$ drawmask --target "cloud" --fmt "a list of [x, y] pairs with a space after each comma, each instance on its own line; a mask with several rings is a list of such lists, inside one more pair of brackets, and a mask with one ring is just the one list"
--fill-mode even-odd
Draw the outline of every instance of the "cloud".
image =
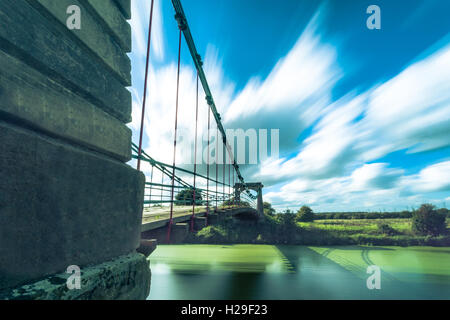
[[401, 176], [404, 172], [404, 170], [387, 168], [389, 164], [385, 163], [373, 163], [371, 164], [365, 164], [361, 167], [357, 169], [353, 172], [351, 176], [352, 182], [350, 186], [350, 190], [357, 191], [365, 191], [371, 189], [390, 189], [395, 187], [396, 183]]
[[397, 76], [374, 89], [370, 95], [366, 113], [361, 125], [369, 136], [365, 144], [367, 151], [364, 156], [366, 160], [375, 159], [391, 152], [408, 148], [412, 152], [420, 152], [437, 149], [450, 145], [450, 46], [446, 46], [428, 57], [411, 65]]
[[[337, 101], [324, 108], [323, 113], [310, 136], [299, 145], [297, 154], [291, 158], [283, 158], [262, 164], [252, 179], [261, 179], [270, 185], [297, 178], [304, 179], [323, 179], [341, 176], [361, 164], [378, 159], [395, 151], [407, 149], [411, 152], [420, 152], [444, 147], [450, 145], [450, 77], [450, 45], [408, 67], [396, 77], [361, 94], [350, 93]], [[382, 170], [380, 165], [365, 166], [361, 173], [370, 174], [369, 170]], [[383, 183], [377, 180], [370, 183]]]
[[[147, 50], [148, 30], [148, 25], [151, 1], [132, 1], [131, 4], [132, 14], [132, 18], [129, 22], [132, 29], [132, 38], [133, 48], [132, 52], [137, 56], [134, 62], [142, 63], [142, 67], [145, 67], [145, 59]], [[151, 56], [160, 62], [164, 58], [164, 53], [163, 23], [163, 19], [160, 0], [155, 0], [154, 5], [153, 12], [152, 29]]]
[[[172, 63], [149, 69], [149, 74], [146, 110], [144, 121], [144, 142], [143, 146], [147, 153], [159, 161], [172, 164], [173, 158], [173, 145], [175, 121], [177, 65]], [[193, 66], [181, 64], [180, 77], [177, 132], [177, 144], [176, 165], [193, 171], [196, 107], [196, 72]], [[223, 75], [220, 63], [213, 47], [209, 47], [204, 60], [205, 71], [211, 78], [211, 88], [217, 88], [216, 101], [225, 102], [231, 100], [232, 84], [222, 83]], [[208, 108], [200, 83], [198, 101], [198, 109], [197, 160], [203, 159], [202, 151], [207, 147]], [[133, 121], [129, 125], [135, 132], [139, 130], [142, 108], [142, 99], [136, 89], [132, 88], [133, 105], [132, 112]], [[211, 114], [211, 120], [210, 140], [214, 142], [216, 130], [215, 121]], [[198, 172], [206, 175], [206, 165], [198, 165]], [[218, 177], [222, 177], [221, 169]]]
[[[222, 115], [225, 128], [255, 129], [280, 129], [280, 159], [269, 158], [257, 166], [241, 166], [245, 180], [262, 181], [270, 190], [264, 196], [277, 207], [309, 204], [323, 210], [331, 209], [368, 208], [416, 204], [434, 192], [450, 191], [449, 162], [436, 163], [412, 175], [405, 175], [404, 168], [392, 168], [380, 158], [400, 150], [415, 153], [438, 149], [450, 146], [450, 45], [446, 46], [412, 63], [396, 76], [361, 93], [353, 91], [335, 100], [332, 93], [339, 80], [346, 76], [338, 63], [338, 48], [324, 41], [320, 35], [321, 15], [320, 9], [288, 53], [277, 62], [266, 78], [251, 77], [241, 91], [236, 91], [235, 84], [225, 77], [218, 49], [209, 44], [204, 60], [204, 67], [218, 110]], [[174, 61], [150, 67], [147, 112], [145, 118], [145, 130], [144, 149], [158, 160], [172, 164], [175, 110], [176, 76], [177, 69]], [[176, 158], [178, 164], [191, 162], [195, 128], [196, 71], [190, 62], [182, 65], [180, 79], [178, 127], [179, 141]], [[146, 47], [146, 23], [149, 2], [133, 1], [133, 52], [136, 56], [133, 62], [133, 69], [143, 70]], [[164, 51], [160, 2], [156, 1], [152, 56], [163, 61]], [[208, 109], [201, 88], [199, 97], [198, 158], [205, 143]], [[141, 100], [138, 88], [132, 89], [133, 101], [133, 121], [129, 126], [136, 132], [140, 125]], [[211, 117], [211, 136], [215, 135], [215, 123]], [[201, 174], [206, 174], [206, 166], [202, 165], [197, 168]], [[222, 169], [217, 176], [222, 180]], [[182, 165], [191, 170], [192, 166]], [[211, 168], [213, 177], [215, 168]]]
[[323, 109], [331, 100], [331, 89], [342, 75], [336, 63], [336, 52], [334, 47], [324, 43], [316, 32], [321, 20], [321, 11], [313, 18], [290, 51], [278, 61], [268, 76], [263, 80], [257, 77], [251, 78], [246, 85], [234, 98], [224, 117], [224, 122], [227, 127], [244, 129], [253, 128], [280, 129], [280, 152], [286, 154], [297, 147], [296, 140], [303, 130], [313, 123], [322, 113]]
[[300, 150], [296, 156], [290, 159], [283, 158], [266, 165], [261, 165], [259, 172], [255, 174], [254, 179], [260, 179], [274, 183], [278, 182], [298, 176], [317, 179], [328, 178], [343, 174], [347, 166], [357, 155], [357, 151], [355, 144], [359, 135], [357, 128], [354, 124], [355, 119], [358, 118], [363, 110], [364, 97], [360, 96], [352, 99], [345, 97], [328, 107], [325, 114], [317, 124], [312, 134], [301, 143]]
[[424, 193], [446, 191], [450, 191], [450, 161], [445, 161], [427, 167], [421, 170], [418, 174], [405, 177], [403, 183], [405, 189], [412, 193]]
[[382, 207], [386, 209], [402, 209], [412, 206], [417, 206], [424, 202], [440, 203], [443, 199], [434, 199], [432, 193], [450, 191], [450, 161], [444, 161], [429, 166], [421, 170], [418, 174], [406, 175], [404, 169], [391, 168], [385, 163], [379, 163], [365, 164], [355, 169], [350, 175], [320, 180], [303, 178], [294, 180], [280, 187], [279, 191], [273, 191], [264, 195], [266, 201], [273, 201], [277, 209], [293, 208], [306, 204], [320, 211], [357, 210], [376, 210]]
[[[225, 79], [222, 68], [222, 63], [214, 46], [208, 46], [204, 61], [204, 68], [218, 109], [224, 116], [224, 124], [226, 128], [247, 128], [251, 122], [252, 128], [282, 128], [280, 138], [281, 152], [285, 152], [284, 143], [295, 146], [295, 140], [305, 127], [317, 119], [322, 110], [330, 101], [332, 87], [339, 77], [339, 71], [334, 64], [335, 54], [333, 47], [322, 44], [319, 37], [314, 33], [318, 23], [316, 16], [288, 54], [278, 62], [265, 81], [258, 87], [256, 79], [251, 79], [243, 90], [235, 95], [235, 84]], [[149, 142], [145, 149], [151, 154], [158, 154], [157, 159], [171, 162], [173, 143], [173, 127], [175, 108], [176, 65], [170, 64], [151, 68], [149, 78], [148, 110], [145, 117], [145, 133]], [[191, 118], [195, 109], [195, 70], [189, 66], [183, 66], [180, 81], [180, 113], [179, 132], [189, 132], [190, 141], [186, 144], [193, 143], [192, 133], [195, 129]], [[133, 121], [129, 126], [137, 131], [140, 124], [141, 101], [136, 90], [132, 90], [133, 97]], [[200, 119], [199, 136], [206, 134], [207, 113], [202, 111], [207, 109], [201, 89], [200, 91]], [[184, 160], [190, 156], [189, 152], [183, 152], [176, 155], [179, 162], [189, 162]], [[247, 174], [258, 169], [256, 167], [243, 167]], [[215, 123], [211, 120], [211, 134], [215, 133]], [[298, 117], [291, 117], [294, 112]], [[138, 42], [137, 47], [143, 47]], [[276, 122], [270, 121], [277, 118]], [[300, 83], [297, 79], [303, 79]]]

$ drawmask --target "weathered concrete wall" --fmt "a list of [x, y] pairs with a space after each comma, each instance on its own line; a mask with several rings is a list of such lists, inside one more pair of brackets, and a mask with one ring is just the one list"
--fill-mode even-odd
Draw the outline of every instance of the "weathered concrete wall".
[[[0, 290], [3, 291], [65, 271], [68, 265], [91, 266], [135, 252], [139, 245], [144, 183], [144, 175], [124, 164], [131, 158], [131, 131], [126, 125], [131, 119], [131, 93], [125, 88], [131, 84], [131, 64], [127, 54], [131, 49], [131, 29], [126, 19], [130, 18], [130, 0], [1, 0], [0, 5], [0, 141], [0, 180]], [[67, 7], [75, 4], [81, 8], [81, 30], [69, 30], [66, 25]], [[132, 262], [117, 271], [128, 278], [129, 282], [150, 281], [148, 272], [143, 272], [142, 263], [134, 272], [122, 271], [137, 265]], [[100, 289], [91, 288], [91, 293], [86, 292], [78, 297], [98, 297]], [[126, 297], [124, 292], [117, 295], [104, 293], [105, 298]], [[56, 292], [38, 298], [57, 298]], [[121, 281], [113, 284], [119, 288]], [[59, 298], [75, 298], [70, 295]], [[137, 298], [139, 294], [129, 293]], [[146, 298], [143, 292], [139, 298]]]
[[122, 163], [77, 148], [25, 129], [0, 122], [0, 137], [2, 153], [0, 160], [2, 171], [0, 182], [0, 229], [0, 258], [2, 256], [0, 284], [4, 285], [58, 272], [73, 264], [84, 265], [101, 262], [111, 258], [131, 251], [139, 246], [140, 214], [143, 192], [141, 186], [145, 182], [142, 174]]
[[84, 268], [81, 276], [80, 289], [76, 289], [69, 290], [67, 285], [70, 275], [66, 273], [56, 274], [31, 284], [26, 285], [3, 294], [0, 291], [0, 299], [5, 300], [71, 300], [135, 300], [148, 296], [150, 288], [150, 271], [145, 255], [134, 253], [125, 256], [121, 256], [106, 262]]

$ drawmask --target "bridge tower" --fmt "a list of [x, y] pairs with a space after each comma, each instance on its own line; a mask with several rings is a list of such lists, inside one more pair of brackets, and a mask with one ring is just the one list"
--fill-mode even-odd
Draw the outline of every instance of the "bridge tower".
[[248, 189], [253, 190], [257, 192], [257, 208], [258, 214], [262, 219], [263, 215], [263, 207], [262, 188], [264, 187], [262, 183], [258, 182], [256, 183], [236, 183], [234, 187], [235, 193], [235, 199], [240, 202], [240, 196], [241, 192], [246, 190]]

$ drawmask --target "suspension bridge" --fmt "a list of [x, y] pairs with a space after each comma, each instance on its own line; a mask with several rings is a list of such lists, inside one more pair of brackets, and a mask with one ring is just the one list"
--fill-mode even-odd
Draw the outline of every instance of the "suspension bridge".
[[[205, 74], [201, 56], [197, 51], [186, 16], [182, 7], [180, 0], [171, 0], [175, 11], [174, 23], [178, 23], [178, 56], [176, 86], [176, 102], [174, 118], [173, 145], [173, 163], [169, 164], [158, 161], [145, 152], [142, 147], [143, 142], [144, 122], [146, 108], [152, 108], [147, 103], [148, 81], [154, 1], [152, 0], [150, 7], [145, 74], [141, 120], [138, 145], [132, 144], [133, 158], [137, 160], [137, 170], [141, 170], [141, 162], [147, 162], [151, 167], [150, 180], [145, 183], [143, 222], [142, 232], [156, 229], [167, 228], [166, 242], [170, 242], [173, 223], [190, 221], [189, 231], [194, 231], [196, 218], [204, 216], [205, 226], [208, 225], [210, 213], [225, 215], [225, 214], [238, 215], [244, 212], [253, 213], [257, 219], [263, 217], [262, 183], [247, 183], [242, 175], [233, 150], [229, 142]], [[179, 98], [180, 82], [181, 53], [183, 36], [189, 50], [196, 72], [196, 87], [195, 118], [188, 121], [195, 121], [194, 152], [194, 169], [190, 170], [177, 165], [177, 135], [180, 103]], [[208, 143], [206, 173], [200, 173], [197, 164], [199, 112], [207, 112], [207, 131]], [[211, 132], [215, 129], [215, 154], [214, 159], [210, 159]], [[208, 106], [206, 110], [199, 110], [199, 96], [202, 89]], [[219, 159], [218, 149], [223, 148], [223, 159]], [[155, 181], [154, 176], [162, 177], [160, 181]], [[257, 192], [255, 196], [251, 191]], [[193, 178], [188, 181], [187, 177]], [[207, 187], [200, 188], [199, 185]]]
[[[131, 86], [131, 62], [127, 54], [132, 48], [130, 0], [93, 1], [86, 0], [16, 0], [0, 2], [0, 17], [3, 23], [0, 30], [0, 164], [0, 247], [0, 299], [146, 299], [150, 288], [150, 273], [148, 257], [155, 246], [141, 240], [145, 233], [161, 234], [157, 239], [163, 242], [174, 242], [181, 224], [189, 231], [198, 230], [218, 217], [229, 215], [236, 217], [249, 214], [255, 219], [262, 216], [262, 183], [247, 183], [241, 172], [215, 103], [180, 0], [172, 0], [178, 32], [178, 66], [176, 84], [176, 110], [173, 116], [173, 161], [163, 161], [142, 148], [145, 110], [153, 107], [147, 101], [151, 36], [154, 1], [151, 0], [141, 124], [138, 144], [131, 144], [132, 131], [126, 124], [131, 123], [132, 103], [131, 92], [126, 88]], [[210, 142], [222, 151], [223, 159], [208, 154], [207, 164], [185, 167], [177, 157], [178, 121], [195, 121], [195, 156], [197, 152], [198, 125], [206, 126], [202, 119], [207, 114], [208, 152]], [[192, 119], [179, 119], [178, 110], [186, 107], [185, 101], [179, 102], [179, 90], [184, 84], [180, 79], [181, 54], [183, 36], [197, 73], [196, 101]], [[83, 290], [68, 290], [65, 284], [67, 266], [78, 266], [83, 272]], [[83, 21], [80, 29], [68, 28], [68, 17], [76, 16]], [[151, 166], [146, 178], [140, 168], [144, 162]], [[207, 108], [199, 104], [200, 95], [206, 97]], [[126, 164], [133, 159], [137, 162], [137, 170]]]

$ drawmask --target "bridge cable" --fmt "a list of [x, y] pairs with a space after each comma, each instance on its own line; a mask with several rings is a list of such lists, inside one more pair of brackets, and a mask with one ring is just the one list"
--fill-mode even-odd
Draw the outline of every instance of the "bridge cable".
[[194, 153], [194, 167], [193, 196], [193, 204], [191, 222], [190, 227], [190, 231], [193, 232], [194, 230], [195, 209], [196, 199], [196, 184], [197, 162], [197, 143], [198, 121], [198, 98], [199, 86], [199, 82], [198, 71], [197, 73], [197, 77], [196, 98], [196, 106], [195, 127], [195, 132]]
[[[141, 160], [148, 162], [156, 167], [160, 170], [165, 172], [164, 173], [170, 178], [168, 179], [172, 179], [172, 176], [167, 168], [173, 169], [173, 165], [166, 164], [155, 160], [146, 153], [144, 149], [142, 152]], [[187, 188], [191, 188], [192, 190], [192, 185], [188, 183], [182, 179], [177, 176], [175, 176], [176, 181], [177, 181], [182, 184]], [[193, 172], [182, 168], [180, 167], [175, 167], [176, 170], [179, 171], [194, 175], [193, 174]], [[132, 145], [132, 150], [136, 152], [137, 154], [137, 148], [138, 147], [133, 144]], [[207, 179], [207, 177], [197, 173], [197, 176], [202, 178]], [[137, 160], [137, 156], [133, 155], [131, 156]], [[209, 179], [213, 182], [217, 182], [213, 179]], [[222, 185], [222, 182], [218, 181], [219, 184]]]
[[174, 190], [175, 175], [176, 155], [177, 137], [178, 115], [179, 93], [180, 66], [181, 60], [181, 49], [182, 29], [179, 25], [179, 38], [178, 59], [177, 80], [176, 95], [176, 99], [175, 122], [174, 140], [173, 163], [173, 168], [171, 185], [172, 185], [171, 193], [170, 212], [170, 216], [167, 235], [167, 243], [170, 243], [170, 239], [171, 229], [173, 222], [173, 212]]
[[228, 180], [229, 186], [228, 190], [229, 194], [229, 200], [231, 200], [231, 158], [229, 155], [228, 159], [229, 157], [230, 164], [228, 166], [228, 178], [229, 178]]
[[[154, 169], [154, 165], [152, 165], [151, 174], [151, 178], [150, 183], [153, 183], [153, 177]], [[151, 203], [152, 197], [152, 188], [150, 188], [149, 199]]]
[[218, 138], [219, 130], [217, 126], [216, 135], [216, 147], [215, 151], [216, 163], [216, 199], [216, 207], [215, 209], [217, 213], [218, 207]]
[[[162, 178], [161, 179], [161, 184], [163, 187], [164, 183], [164, 173], [165, 172], [161, 171]], [[163, 188], [161, 188], [161, 204], [163, 200]]]
[[206, 226], [208, 225], [209, 205], [209, 182], [210, 162], [210, 122], [211, 114], [211, 110], [208, 106], [208, 136], [207, 155], [207, 185], [206, 208]]
[[[231, 148], [227, 141], [224, 129], [221, 122], [221, 117], [216, 108], [215, 103], [203, 70], [201, 60], [199, 59], [200, 55], [198, 53], [191, 33], [187, 21], [186, 16], [182, 7], [180, 0], [171, 0], [176, 13], [175, 18], [178, 22], [178, 24], [183, 26], [183, 33], [190, 53], [194, 61], [196, 67], [199, 73], [199, 77], [202, 85], [205, 92], [207, 102], [212, 111], [214, 117], [219, 131], [222, 133], [223, 141], [228, 152], [231, 154]], [[239, 166], [234, 162], [233, 166], [237, 174], [238, 179], [244, 184], [244, 180], [239, 170]]]
[[[173, 166], [162, 163], [155, 160], [151, 157], [143, 150], [142, 151], [141, 160], [147, 161], [148, 162], [153, 165], [154, 165], [161, 171], [171, 179], [173, 177], [169, 170], [165, 167], [171, 168], [172, 170]], [[177, 176], [174, 176], [177, 182], [178, 182], [188, 188], [190, 187], [189, 183], [186, 182]], [[137, 152], [137, 145], [135, 148], [133, 143], [132, 146], [133, 151]], [[175, 166], [176, 170], [183, 171], [183, 169], [181, 168], [176, 167]], [[137, 156], [133, 156], [133, 157], [137, 159]], [[185, 171], [189, 173], [191, 172], [184, 170]]]
[[145, 75], [145, 79], [143, 97], [142, 111], [141, 120], [140, 132], [139, 145], [137, 165], [137, 170], [140, 171], [140, 158], [142, 150], [142, 143], [144, 123], [145, 109], [146, 104], [147, 88], [148, 74], [149, 64], [150, 52], [151, 40], [152, 22], [153, 14], [154, 0], [152, 0], [151, 3], [149, 22], [148, 40], [147, 47], [146, 66]]
[[[232, 173], [232, 190], [231, 192], [235, 191], [234, 190], [234, 170]], [[232, 201], [232, 205], [234, 206], [235, 198], [234, 200], [233, 194], [232, 192], [231, 197]]]
[[226, 159], [225, 148], [225, 144], [224, 142], [223, 149], [223, 158], [222, 156], [223, 164], [223, 201], [222, 205], [224, 205], [225, 199], [226, 198], [225, 193], [225, 186], [226, 180], [225, 182], [226, 174], [225, 176], [226, 164]]

